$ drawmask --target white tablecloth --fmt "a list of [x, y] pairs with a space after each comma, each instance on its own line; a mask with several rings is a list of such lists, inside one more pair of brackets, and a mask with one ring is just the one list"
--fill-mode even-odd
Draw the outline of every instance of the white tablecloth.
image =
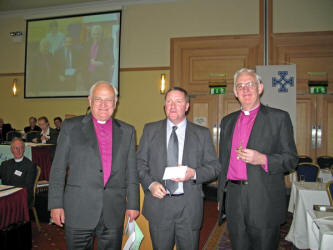
[[307, 212], [307, 224], [308, 236], [309, 248], [313, 250], [329, 250], [333, 249], [333, 212], [322, 212], [316, 211], [309, 209]]
[[22, 188], [6, 185], [0, 185], [0, 197], [6, 196], [18, 191], [22, 189]]
[[313, 205], [329, 205], [329, 198], [325, 189], [325, 184], [320, 184], [312, 182], [306, 182], [302, 185], [297, 182], [293, 182], [292, 187], [289, 204], [288, 211], [294, 213], [292, 223], [288, 234], [285, 239], [293, 243], [296, 247], [301, 249], [305, 249], [309, 248], [308, 235], [307, 223], [307, 219], [306, 210], [313, 210]]

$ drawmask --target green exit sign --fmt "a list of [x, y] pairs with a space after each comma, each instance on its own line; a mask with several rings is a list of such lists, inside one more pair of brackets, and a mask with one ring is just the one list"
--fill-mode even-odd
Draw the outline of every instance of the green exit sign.
[[310, 94], [327, 94], [327, 87], [325, 86], [309, 86], [309, 90]]
[[329, 81], [309, 81], [308, 83], [309, 89], [309, 93], [312, 94], [327, 94], [328, 82]]
[[210, 86], [210, 94], [213, 95], [225, 94], [226, 92], [226, 86]]

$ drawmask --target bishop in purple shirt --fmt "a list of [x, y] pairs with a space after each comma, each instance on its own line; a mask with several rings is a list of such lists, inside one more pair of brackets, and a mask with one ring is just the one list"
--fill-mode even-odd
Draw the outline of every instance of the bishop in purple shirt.
[[287, 112], [260, 104], [260, 97], [264, 89], [261, 77], [252, 70], [243, 68], [234, 74], [234, 94], [241, 105], [241, 110], [232, 113], [223, 118], [220, 125], [221, 129], [220, 137], [219, 156], [222, 167], [218, 180], [218, 198], [220, 213], [220, 220], [226, 216], [227, 223], [233, 250], [253, 249], [260, 250], [275, 250], [279, 247], [280, 225], [285, 221], [286, 213], [286, 192], [283, 175], [296, 169], [297, 159], [297, 154], [291, 120]]
[[54, 223], [60, 226], [65, 226], [66, 244], [68, 249], [93, 249], [93, 238], [97, 236], [97, 244], [99, 249], [121, 249], [124, 219], [132, 221], [139, 215], [139, 192], [138, 175], [136, 166], [135, 131], [133, 126], [112, 117], [117, 103], [117, 90], [108, 82], [102, 81], [96, 83], [91, 87], [88, 99], [91, 110], [90, 114], [67, 119], [63, 122], [58, 141], [58, 145], [51, 170], [50, 179], [48, 206], [51, 211], [51, 217]]

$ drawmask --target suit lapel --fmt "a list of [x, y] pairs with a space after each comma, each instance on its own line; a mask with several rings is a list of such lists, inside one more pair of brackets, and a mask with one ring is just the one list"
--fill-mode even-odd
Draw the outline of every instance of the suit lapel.
[[263, 131], [263, 126], [265, 123], [265, 106], [261, 105], [254, 123], [249, 139], [247, 146], [247, 148], [254, 148], [256, 144], [257, 146], [259, 142], [258, 140], [263, 137], [261, 135]]
[[195, 144], [196, 146], [196, 142], [194, 141], [196, 137], [193, 130], [192, 124], [188, 121], [187, 121], [185, 134], [185, 138], [183, 152], [182, 161], [182, 165], [186, 166], [189, 165], [189, 150], [192, 144], [192, 148]]
[[117, 157], [121, 146], [121, 142], [123, 134], [123, 131], [121, 130], [119, 122], [115, 119], [113, 119], [112, 130], [112, 161], [110, 179], [112, 175], [116, 172], [119, 165], [118, 163], [117, 165]]
[[224, 131], [233, 131], [227, 135], [226, 138], [227, 141], [225, 145], [227, 145], [227, 150], [229, 157], [230, 155], [232, 144], [232, 140], [234, 132], [238, 118], [240, 114], [240, 111], [239, 111], [232, 117], [231, 118], [229, 124], [226, 124], [226, 128], [225, 126]]
[[[167, 121], [165, 118], [162, 123], [162, 129], [159, 129], [157, 130], [158, 136], [159, 139], [162, 144], [161, 147], [163, 163], [162, 167], [163, 166], [167, 166]], [[164, 173], [164, 168], [163, 171]]]
[[93, 121], [91, 115], [92, 114], [88, 114], [82, 121], [83, 124], [82, 128], [83, 134], [86, 138], [85, 142], [86, 141], [88, 145], [88, 146], [92, 148], [95, 155], [98, 160], [96, 166], [101, 167], [102, 167], [100, 151], [99, 150], [96, 133], [94, 127]]

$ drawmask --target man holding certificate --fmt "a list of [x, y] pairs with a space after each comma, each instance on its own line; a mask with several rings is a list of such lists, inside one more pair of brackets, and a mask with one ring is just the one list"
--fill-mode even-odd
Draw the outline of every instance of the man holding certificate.
[[186, 113], [189, 107], [189, 97], [184, 89], [177, 87], [173, 87], [166, 92], [164, 106], [167, 119], [151, 123], [145, 125], [138, 150], [137, 157], [137, 165], [140, 181], [145, 193], [143, 209], [143, 215], [148, 219], [153, 247], [155, 249], [173, 249], [174, 245], [179, 249], [198, 249], [199, 233], [202, 221], [203, 207], [202, 184], [217, 177], [221, 169], [210, 134], [208, 129], [189, 122], [186, 118]]

